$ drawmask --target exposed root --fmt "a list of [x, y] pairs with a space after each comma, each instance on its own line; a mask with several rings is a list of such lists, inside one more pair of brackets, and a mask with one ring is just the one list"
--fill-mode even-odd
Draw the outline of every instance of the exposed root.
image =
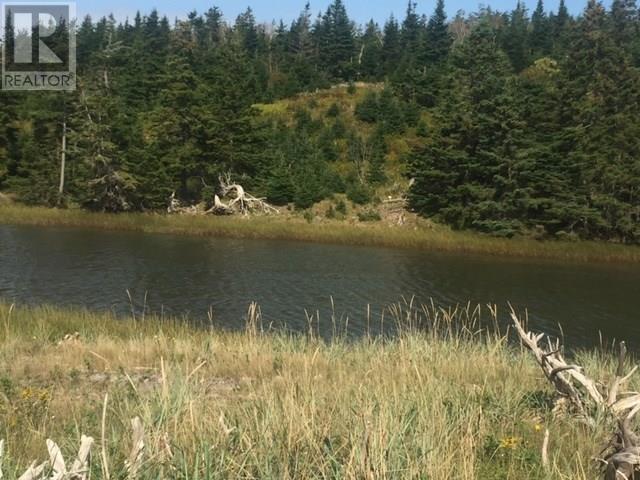
[[[256, 212], [266, 214], [274, 213], [279, 214], [279, 210], [266, 202], [265, 199], [255, 197], [247, 192], [242, 185], [232, 182], [230, 174], [218, 177], [223, 197], [228, 197], [232, 200], [227, 205], [221, 202], [219, 198], [217, 199], [218, 209], [222, 208], [226, 212], [237, 212], [246, 215]], [[216, 204], [213, 208], [216, 209]]]
[[[167, 211], [170, 214], [195, 215], [203, 214], [224, 215], [230, 215], [239, 214], [247, 216], [254, 213], [267, 214], [280, 214], [278, 209], [266, 202], [265, 198], [258, 198], [248, 193], [243, 186], [232, 181], [229, 173], [219, 177], [219, 188], [221, 196], [215, 194], [213, 206], [207, 210], [199, 209], [198, 206], [185, 206], [177, 199], [174, 191], [169, 200], [169, 205]], [[225, 203], [222, 198], [227, 198]]]
[[576, 414], [589, 425], [595, 425], [595, 414], [603, 413], [617, 422], [618, 430], [601, 453], [604, 457], [601, 461], [605, 467], [605, 480], [634, 479], [640, 471], [640, 438], [633, 431], [631, 425], [632, 420], [640, 411], [640, 392], [621, 392], [622, 387], [627, 383], [639, 367], [634, 367], [626, 376], [624, 371], [627, 349], [624, 341], [620, 345], [617, 370], [613, 382], [608, 386], [597, 383], [585, 373], [581, 366], [568, 364], [563, 357], [559, 340], [553, 341], [544, 334], [535, 334], [526, 330], [522, 322], [512, 309], [511, 318], [522, 343], [530, 349], [548, 380], [554, 385], [560, 400], [557, 405], [568, 404], [572, 412]]

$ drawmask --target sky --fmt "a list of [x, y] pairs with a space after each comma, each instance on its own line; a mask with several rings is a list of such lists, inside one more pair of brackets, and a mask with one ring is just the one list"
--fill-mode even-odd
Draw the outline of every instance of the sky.
[[[83, 17], [88, 14], [95, 18], [113, 13], [118, 20], [133, 18], [137, 10], [146, 13], [155, 8], [163, 15], [167, 15], [169, 19], [184, 18], [189, 11], [196, 10], [201, 13], [215, 5], [221, 8], [227, 20], [232, 21], [250, 5], [259, 23], [268, 23], [282, 19], [287, 23], [296, 18], [304, 7], [306, 0], [182, 0], [177, 2], [173, 0], [76, 0], [78, 15]], [[407, 8], [407, 0], [345, 0], [350, 17], [358, 23], [362, 24], [373, 18], [382, 25], [392, 12], [397, 18], [402, 19]], [[451, 18], [460, 9], [470, 12], [477, 11], [479, 6], [478, 0], [445, 0], [448, 14]], [[484, 0], [483, 4], [501, 11], [512, 10], [517, 0]], [[419, 13], [431, 14], [435, 6], [435, 0], [417, 0]], [[586, 0], [565, 0], [571, 13], [580, 13], [586, 4]], [[311, 0], [311, 8], [314, 15], [325, 10], [331, 0]], [[557, 10], [559, 0], [546, 0], [545, 5], [548, 10]], [[524, 0], [531, 12], [535, 7], [536, 0]]]

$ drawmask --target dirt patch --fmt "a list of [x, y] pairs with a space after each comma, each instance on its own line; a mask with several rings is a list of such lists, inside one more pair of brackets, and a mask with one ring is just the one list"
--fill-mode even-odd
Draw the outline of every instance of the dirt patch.
[[14, 203], [14, 202], [13, 198], [8, 195], [1, 192], [0, 193], [0, 205], [8, 205]]

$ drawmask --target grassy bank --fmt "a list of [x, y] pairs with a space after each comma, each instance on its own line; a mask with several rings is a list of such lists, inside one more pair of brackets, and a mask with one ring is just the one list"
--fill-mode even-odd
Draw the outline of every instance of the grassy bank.
[[[0, 436], [8, 442], [3, 466], [7, 478], [17, 478], [18, 465], [24, 469], [34, 460], [46, 458], [45, 440], [50, 437], [59, 443], [66, 458], [73, 459], [82, 433], [95, 438], [91, 478], [123, 478], [123, 464], [132, 446], [130, 419], [139, 415], [145, 430], [145, 448], [140, 479], [308, 479], [568, 479], [596, 478], [592, 458], [612, 427], [602, 425], [591, 431], [570, 419], [551, 419], [548, 386], [528, 354], [508, 345], [500, 335], [476, 333], [474, 314], [464, 310], [453, 315], [430, 311], [432, 329], [419, 332], [406, 327], [397, 340], [323, 343], [309, 337], [293, 337], [282, 334], [228, 333], [191, 329], [183, 323], [148, 318], [142, 322], [116, 320], [109, 315], [47, 308], [16, 308], [0, 304]], [[596, 376], [612, 366], [591, 352], [578, 359]], [[545, 427], [551, 429], [551, 471], [543, 471], [540, 452]], [[469, 329], [451, 328], [465, 324]]]
[[521, 238], [511, 239], [498, 239], [465, 232], [456, 232], [440, 227], [400, 228], [377, 223], [369, 224], [353, 224], [337, 221], [327, 221], [320, 223], [308, 223], [303, 219], [291, 216], [254, 218], [170, 216], [155, 214], [98, 214], [77, 210], [62, 210], [22, 206], [14, 204], [0, 204], [0, 224], [73, 227], [113, 230], [255, 239], [288, 240], [331, 243], [335, 244], [420, 249], [457, 253], [467, 253], [573, 261], [640, 262], [640, 248], [594, 242], [544, 242]]

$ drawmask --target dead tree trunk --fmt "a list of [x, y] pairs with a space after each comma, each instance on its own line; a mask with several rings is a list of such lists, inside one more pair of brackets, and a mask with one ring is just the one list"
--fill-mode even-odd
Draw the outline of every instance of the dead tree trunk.
[[61, 204], [63, 198], [65, 185], [66, 157], [67, 135], [67, 129], [66, 106], [66, 96], [64, 100], [65, 103], [63, 109], [64, 109], [63, 118], [62, 128], [61, 151], [60, 176], [59, 177], [59, 195], [58, 200]]

